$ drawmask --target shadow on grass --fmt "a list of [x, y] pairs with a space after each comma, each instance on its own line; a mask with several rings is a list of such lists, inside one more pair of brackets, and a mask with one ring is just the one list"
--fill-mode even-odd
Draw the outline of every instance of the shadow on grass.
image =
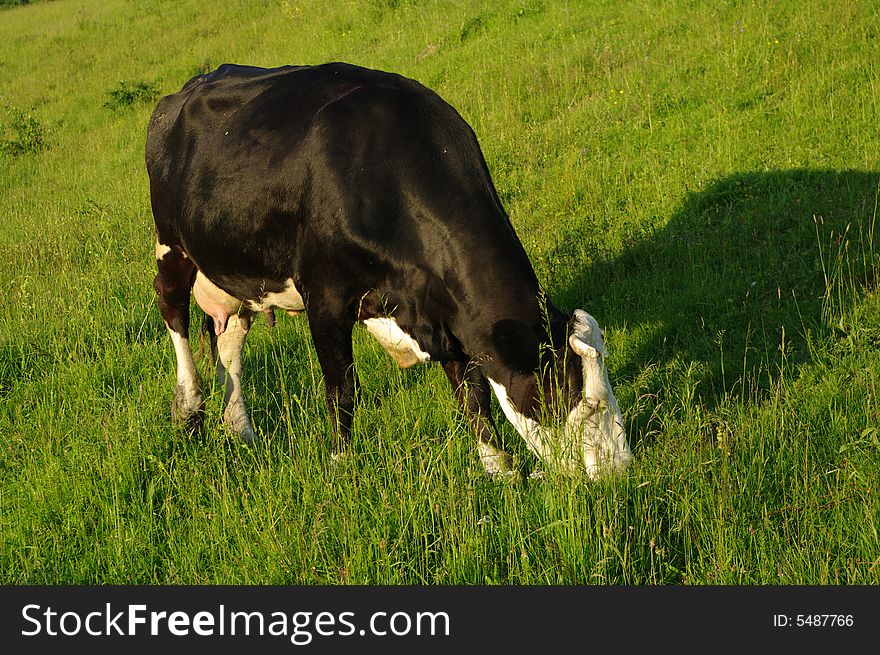
[[[871, 284], [876, 254], [871, 242], [876, 211], [880, 172], [789, 170], [733, 174], [689, 195], [664, 227], [645, 237], [639, 237], [616, 258], [595, 263], [556, 292], [557, 304], [564, 308], [585, 307], [608, 329], [614, 358], [615, 332], [632, 335], [622, 340], [612, 377], [655, 399], [654, 403], [641, 403], [632, 419], [631, 440], [644, 439], [663, 384], [645, 371], [665, 371], [667, 389], [687, 377], [695, 389], [694, 400], [712, 409], [727, 393], [759, 397], [794, 365], [810, 360], [809, 337], [830, 329], [828, 307], [837, 315], [856, 302], [860, 284]], [[579, 247], [568, 239], [549, 257], [569, 257]], [[845, 267], [834, 280], [839, 256]]]

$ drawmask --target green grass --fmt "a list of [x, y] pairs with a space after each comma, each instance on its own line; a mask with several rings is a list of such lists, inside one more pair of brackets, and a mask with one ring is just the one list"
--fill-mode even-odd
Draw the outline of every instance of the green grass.
[[[709, 2], [512, 0], [472, 2], [155, 2], [61, 0], [0, 9], [0, 143], [0, 169], [0, 455], [0, 581], [7, 583], [495, 583], [877, 584], [880, 580], [880, 298], [876, 236], [880, 171], [880, 10], [870, 1]], [[508, 486], [488, 481], [439, 367], [401, 370], [359, 329], [354, 345], [362, 385], [351, 466], [330, 467], [321, 377], [304, 319], [281, 318], [273, 331], [258, 323], [245, 350], [247, 399], [265, 449], [243, 447], [219, 424], [220, 390], [210, 390], [207, 432], [192, 438], [171, 428], [174, 355], [153, 298], [153, 231], [143, 159], [144, 133], [155, 93], [174, 92], [191, 76], [225, 62], [272, 65], [343, 60], [415, 76], [454, 104], [477, 131], [500, 195], [548, 293], [563, 309], [586, 308], [606, 328], [611, 370], [636, 460], [624, 474], [596, 482], [554, 478]], [[536, 464], [510, 426], [502, 425], [504, 439], [525, 474]]]

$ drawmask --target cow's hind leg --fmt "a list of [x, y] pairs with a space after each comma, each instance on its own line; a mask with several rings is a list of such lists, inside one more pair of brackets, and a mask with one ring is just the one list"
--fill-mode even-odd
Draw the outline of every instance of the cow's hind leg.
[[514, 479], [516, 475], [512, 468], [510, 455], [501, 448], [492, 420], [490, 410], [490, 393], [487, 379], [472, 362], [451, 361], [442, 365], [460, 406], [477, 438], [478, 450], [481, 462], [489, 476], [493, 478]]
[[157, 272], [154, 281], [160, 312], [174, 345], [177, 365], [177, 381], [172, 402], [172, 420], [193, 429], [199, 428], [203, 418], [204, 398], [189, 342], [189, 313], [190, 293], [196, 270], [192, 262], [180, 248], [163, 244], [157, 240], [156, 250]]
[[246, 314], [234, 314], [229, 317], [224, 331], [215, 337], [215, 346], [216, 378], [218, 384], [225, 386], [224, 405], [224, 422], [246, 442], [253, 442], [256, 437], [246, 410], [242, 386], [242, 352], [250, 322], [250, 316]]
[[193, 294], [198, 304], [206, 314], [201, 334], [209, 336], [216, 369], [216, 382], [225, 389], [224, 402], [224, 422], [245, 441], [250, 442], [256, 438], [247, 414], [242, 385], [242, 351], [250, 325], [251, 313], [246, 309], [241, 301], [235, 298], [209, 280], [202, 272], [198, 272], [193, 287]]

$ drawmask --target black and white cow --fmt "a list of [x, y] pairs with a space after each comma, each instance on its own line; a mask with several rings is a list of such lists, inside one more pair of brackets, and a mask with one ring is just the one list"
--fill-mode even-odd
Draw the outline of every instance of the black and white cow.
[[353, 415], [356, 381], [352, 349], [352, 327], [360, 321], [402, 367], [429, 360], [441, 363], [477, 439], [480, 461], [491, 476], [510, 473], [510, 458], [500, 447], [490, 415], [490, 389], [533, 453], [553, 469], [591, 474], [624, 465], [631, 458], [618, 405], [605, 372], [603, 334], [595, 320], [581, 309], [566, 317], [543, 296], [531, 264], [500, 202], [473, 130], [449, 104], [419, 83], [401, 76], [341, 63], [267, 69], [228, 64], [189, 81], [180, 92], [161, 98], [147, 128], [146, 159], [156, 231], [157, 290], [160, 310], [173, 341], [178, 363], [172, 416], [180, 422], [197, 422], [205, 404], [188, 340], [190, 292], [213, 323], [218, 380], [226, 386], [224, 421], [247, 441], [255, 438], [241, 390], [241, 352], [253, 315], [280, 309], [294, 315], [305, 311], [325, 382], [327, 400], [334, 427], [333, 456], [345, 454]]

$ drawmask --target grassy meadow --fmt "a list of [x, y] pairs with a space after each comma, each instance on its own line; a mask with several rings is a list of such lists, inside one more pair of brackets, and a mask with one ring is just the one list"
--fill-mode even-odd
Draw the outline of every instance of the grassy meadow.
[[[592, 0], [176, 1], [58, 0], [0, 8], [0, 372], [0, 581], [7, 584], [103, 583], [236, 584], [880, 584], [880, 234], [880, 9], [875, 2]], [[331, 467], [321, 374], [304, 319], [280, 316], [274, 330], [259, 321], [245, 346], [245, 389], [262, 449], [240, 445], [219, 423], [222, 392], [209, 384], [205, 434], [189, 436], [170, 425], [175, 359], [153, 294], [154, 236], [143, 155], [145, 128], [156, 99], [224, 61], [270, 66], [335, 60], [400, 72], [432, 87], [460, 111], [476, 131], [502, 200], [547, 292], [561, 309], [585, 308], [606, 328], [610, 373], [625, 419], [635, 462], [622, 474], [594, 482], [550, 476], [509, 485], [490, 482], [481, 469], [472, 437], [437, 365], [400, 370], [362, 328], [353, 335], [361, 390], [350, 466]], [[496, 406], [496, 421], [524, 477], [537, 465]], [[204, 380], [213, 380], [208, 356], [197, 359]]]

